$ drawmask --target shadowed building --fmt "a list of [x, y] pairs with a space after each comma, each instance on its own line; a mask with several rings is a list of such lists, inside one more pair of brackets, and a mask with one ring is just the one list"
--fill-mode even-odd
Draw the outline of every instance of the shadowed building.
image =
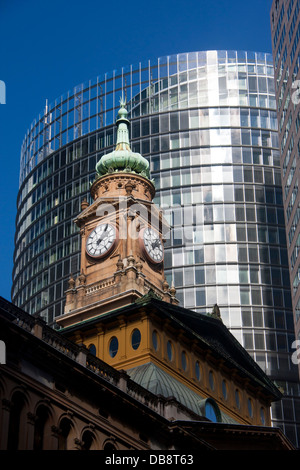
[[[205, 333], [200, 335], [195, 332], [186, 337], [199, 345], [193, 348], [191, 359], [198, 353], [201, 360], [201, 380], [197, 369], [190, 373], [195, 378], [179, 382], [175, 366], [171, 375], [153, 363], [126, 371], [120, 371], [99, 359], [89, 350], [65, 338], [39, 318], [28, 314], [0, 297], [0, 316], [1, 336], [7, 345], [7, 364], [0, 366], [0, 450], [175, 450], [183, 452], [230, 449], [237, 450], [292, 450], [293, 446], [279, 429], [269, 427], [269, 403], [280, 396], [278, 390], [257, 367], [220, 321], [209, 317], [203, 317]], [[148, 316], [158, 332], [156, 321], [168, 323], [169, 338], [177, 330], [185, 334], [180, 318], [189, 311], [177, 307], [178, 318], [166, 311], [164, 302], [149, 298], [121, 310], [110, 314], [110, 319], [115, 325], [127, 318], [130, 326], [130, 317]], [[224, 362], [222, 369], [228, 387], [227, 394], [233, 393], [228, 404], [220, 407], [212, 396], [221, 394], [220, 367], [216, 370], [214, 393], [210, 389], [208, 373], [218, 361]], [[147, 343], [149, 356], [159, 357], [154, 343]], [[239, 391], [239, 403], [233, 405], [235, 383]], [[254, 416], [250, 417], [247, 400], [251, 396]], [[207, 342], [213, 335], [218, 337], [211, 350]], [[202, 382], [203, 395], [199, 395], [198, 381]], [[143, 335], [140, 346], [144, 348], [146, 339]], [[235, 353], [235, 362], [228, 356]], [[262, 424], [261, 406], [264, 412]], [[196, 320], [191, 317], [191, 325]]]

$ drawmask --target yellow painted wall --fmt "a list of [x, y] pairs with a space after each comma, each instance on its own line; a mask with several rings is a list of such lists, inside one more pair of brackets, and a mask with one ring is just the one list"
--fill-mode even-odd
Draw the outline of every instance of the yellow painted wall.
[[[173, 331], [168, 322], [163, 325], [144, 315], [127, 318], [120, 318], [104, 330], [100, 325], [96, 331], [84, 336], [83, 341], [86, 347], [95, 344], [97, 357], [119, 370], [122, 369], [127, 370], [140, 365], [152, 362], [159, 366], [172, 376], [193, 390], [199, 393], [202, 398], [212, 397], [223, 412], [242, 424], [263, 425], [270, 426], [270, 415], [269, 404], [264, 402], [243, 380], [239, 380], [238, 374], [230, 372], [226, 373], [226, 368], [212, 357], [205, 351], [200, 351], [196, 343], [191, 344], [186, 341], [183, 332]], [[131, 342], [134, 329], [139, 329], [141, 336], [141, 341], [138, 349], [133, 349]], [[110, 342], [112, 337], [117, 337], [119, 345], [118, 351], [115, 357], [111, 357], [109, 350]], [[167, 350], [167, 341], [171, 341], [173, 348], [173, 360], [169, 360]], [[156, 352], [153, 346], [152, 336], [154, 329], [157, 333], [158, 339], [158, 348]], [[187, 369], [183, 370], [181, 359], [182, 351], [185, 351], [187, 360]], [[199, 361], [200, 369], [200, 380], [197, 379], [195, 368], [196, 361]], [[248, 404], [251, 399], [253, 413], [251, 417], [249, 413]], [[209, 379], [211, 373], [215, 384], [212, 390]], [[223, 380], [226, 385], [227, 391], [227, 398], [223, 394]], [[240, 408], [238, 408], [236, 401], [236, 394], [239, 394]], [[261, 419], [261, 412], [262, 408], [265, 418], [265, 423]]]

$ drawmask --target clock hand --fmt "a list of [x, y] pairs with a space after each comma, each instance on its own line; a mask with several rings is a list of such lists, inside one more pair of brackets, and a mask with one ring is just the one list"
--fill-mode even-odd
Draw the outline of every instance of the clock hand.
[[157, 238], [154, 242], [154, 243], [151, 244], [153, 249], [157, 247], [159, 247], [160, 244], [158, 239]]
[[97, 245], [99, 245], [103, 239], [107, 238], [108, 234], [107, 233], [107, 229], [108, 225], [107, 223], [104, 229], [104, 230], [101, 235], [97, 241]]

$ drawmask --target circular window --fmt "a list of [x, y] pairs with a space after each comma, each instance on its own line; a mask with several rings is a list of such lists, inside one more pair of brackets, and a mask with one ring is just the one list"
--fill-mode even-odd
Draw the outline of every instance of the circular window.
[[156, 331], [153, 331], [152, 336], [152, 341], [155, 352], [156, 351], [158, 350], [158, 336]]
[[182, 364], [182, 368], [185, 372], [187, 369], [187, 357], [185, 351], [182, 351], [181, 360]]
[[118, 350], [118, 339], [116, 337], [112, 337], [109, 344], [109, 353], [112, 358], [117, 354]]
[[168, 340], [167, 347], [167, 352], [168, 358], [171, 362], [173, 358], [173, 350], [172, 343], [169, 341]]
[[140, 346], [141, 338], [141, 334], [139, 330], [137, 329], [135, 329], [132, 334], [131, 342], [132, 346], [132, 348], [136, 350]]
[[195, 366], [195, 372], [197, 380], [200, 381], [201, 374], [200, 365], [199, 361], [196, 361]]
[[248, 402], [248, 408], [249, 416], [252, 417], [253, 417], [253, 408], [251, 399], [249, 397]]
[[235, 398], [236, 404], [238, 409], [240, 409], [240, 394], [238, 390], [236, 390], [235, 393]]
[[209, 374], [209, 383], [211, 390], [214, 390], [214, 376], [212, 371], [210, 371]]
[[263, 406], [260, 410], [261, 423], [264, 425], [265, 425], [265, 412]]
[[224, 399], [227, 399], [227, 385], [225, 380], [223, 380], [222, 383], [222, 391]]

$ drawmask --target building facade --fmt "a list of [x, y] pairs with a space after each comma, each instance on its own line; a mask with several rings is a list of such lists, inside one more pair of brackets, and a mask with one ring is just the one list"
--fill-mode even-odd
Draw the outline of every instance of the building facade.
[[[155, 379], [147, 382], [145, 374], [142, 386], [137, 377], [132, 377], [124, 371], [120, 371], [96, 357], [94, 353], [64, 337], [39, 318], [35, 318], [0, 297], [0, 316], [1, 334], [7, 350], [6, 361], [0, 365], [0, 451], [35, 450], [102, 450], [112, 453], [116, 451], [151, 451], [163, 456], [163, 452], [177, 451], [179, 455], [186, 455], [188, 449], [193, 464], [206, 450], [295, 450], [293, 446], [280, 429], [270, 428], [269, 407], [270, 401], [278, 399], [279, 392], [252, 360], [238, 343], [238, 353], [235, 357], [235, 365], [229, 355], [221, 367], [226, 374], [224, 365], [229, 363], [236, 373], [229, 376], [228, 387], [237, 381], [240, 395], [239, 407], [231, 405], [234, 419], [228, 420], [212, 397], [207, 374], [203, 371], [202, 383], [206, 383], [204, 396], [201, 400], [199, 395], [161, 372], [159, 378], [160, 389], [151, 392]], [[205, 324], [214, 329], [216, 321], [226, 335], [221, 335], [221, 344], [234, 347], [233, 337], [220, 321], [202, 315]], [[155, 311], [154, 299], [148, 299], [148, 310]], [[145, 306], [135, 304], [134, 310], [141, 313]], [[206, 342], [204, 347], [208, 353], [211, 346]], [[242, 370], [238, 364], [240, 359], [243, 363]], [[246, 404], [251, 399], [251, 410]], [[185, 316], [189, 311], [181, 308]], [[147, 460], [149, 453], [145, 453], [143, 457]], [[127, 315], [123, 308], [122, 316]], [[254, 394], [259, 390], [258, 397]]]
[[300, 45], [299, 41], [300, 31], [300, 2], [293, 0], [287, 1], [277, 0], [272, 3], [271, 16], [271, 26], [274, 63], [277, 106], [279, 129], [279, 144], [281, 160], [283, 199], [286, 220], [287, 242], [293, 303], [296, 338], [300, 340], [300, 290], [299, 286], [300, 274], [300, 258], [299, 254], [300, 238], [300, 226], [299, 222], [300, 212], [300, 196], [298, 189], [300, 164], [299, 159], [300, 138], [299, 123], [299, 85]]
[[156, 188], [155, 202], [162, 208], [171, 228], [165, 247], [165, 272], [168, 283], [174, 282], [181, 305], [201, 313], [209, 312], [215, 303], [219, 305], [223, 321], [265, 372], [283, 388], [286, 398], [273, 406], [272, 419], [299, 446], [300, 414], [297, 368], [291, 361], [294, 330], [282, 196], [272, 56], [266, 54], [226, 51], [210, 51], [174, 55], [123, 69], [80, 85], [48, 106], [31, 127], [24, 140], [21, 155], [20, 188], [18, 197], [12, 297], [14, 303], [31, 313], [41, 313], [50, 325], [63, 312], [70, 271], [75, 274], [79, 272], [80, 237], [72, 220], [78, 215], [83, 197], [90, 200], [89, 185], [94, 180], [96, 163], [102, 155], [111, 151], [116, 140], [115, 121], [121, 96], [126, 97], [131, 124], [131, 148], [148, 159]]

